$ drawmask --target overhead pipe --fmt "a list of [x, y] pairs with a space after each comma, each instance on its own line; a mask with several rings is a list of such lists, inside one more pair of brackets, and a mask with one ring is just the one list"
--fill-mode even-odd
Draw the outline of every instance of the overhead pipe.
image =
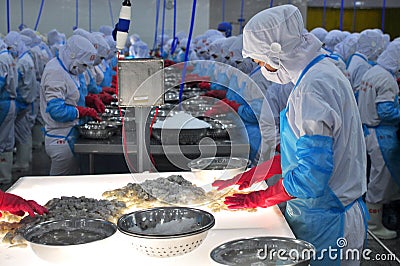
[[7, 31], [9, 34], [10, 30], [10, 4], [9, 0], [6, 1], [7, 18]]
[[342, 31], [343, 31], [343, 27], [344, 11], [344, 0], [341, 0], [340, 16], [340, 25], [339, 29]]
[[155, 30], [153, 46], [153, 52], [155, 52], [157, 44], [158, 27], [159, 14], [160, 6], [160, 0], [157, 0], [156, 3], [156, 14], [155, 18], [156, 16], [155, 25]]
[[109, 10], [111, 22], [111, 25], [114, 25], [113, 10], [112, 9], [111, 0], [108, 0]]
[[44, 4], [44, 0], [42, 0], [41, 3], [37, 19], [35, 25], [34, 30], [36, 31], [38, 27], [41, 16], [43, 9]]
[[384, 32], [385, 26], [385, 14], [386, 4], [386, 0], [383, 0], [382, 15], [382, 19], [381, 26], [382, 32]]

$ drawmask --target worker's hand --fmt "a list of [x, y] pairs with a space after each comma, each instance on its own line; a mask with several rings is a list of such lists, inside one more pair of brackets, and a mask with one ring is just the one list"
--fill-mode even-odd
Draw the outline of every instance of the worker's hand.
[[114, 102], [118, 100], [109, 94], [105, 92], [101, 92], [98, 96], [105, 105], [109, 105], [112, 102]]
[[79, 114], [79, 118], [85, 117], [89, 117], [92, 118], [97, 121], [101, 121], [101, 119], [98, 115], [95, 109], [87, 107], [76, 106], [77, 109]]
[[269, 160], [257, 166], [252, 168], [248, 171], [237, 175], [231, 179], [227, 180], [217, 180], [212, 183], [212, 187], [217, 187], [217, 190], [221, 190], [233, 185], [239, 185], [239, 190], [242, 190], [252, 186], [254, 184], [266, 180], [275, 175], [282, 173], [281, 166], [281, 155], [277, 155]]
[[175, 64], [175, 62], [171, 60], [167, 59], [165, 59], [164, 62], [164, 67], [168, 67]]
[[211, 97], [219, 99], [224, 99], [226, 96], [227, 91], [225, 90], [213, 90], [211, 91], [207, 91], [209, 92], [205, 93], [205, 96]]
[[101, 100], [98, 96], [99, 95], [89, 93], [85, 98], [85, 100], [86, 106], [94, 108], [98, 113], [104, 113], [105, 111], [105, 107], [102, 101]]
[[[1, 191], [0, 192], [0, 210], [3, 211], [7, 211], [15, 215], [22, 216], [27, 212], [30, 216], [34, 217], [35, 216], [35, 212], [39, 214], [39, 215], [43, 215], [44, 213], [48, 213], [48, 210], [44, 207], [32, 200], [25, 200], [22, 198], [16, 195], [9, 193], [5, 193]], [[2, 215], [0, 211], [0, 213], [0, 218]]]
[[199, 83], [198, 84], [198, 88], [208, 90], [210, 89], [210, 83], [208, 82], [203, 81]]
[[221, 100], [222, 101], [219, 101], [215, 104], [213, 106], [210, 110], [207, 110], [204, 114], [204, 116], [211, 117], [214, 115], [225, 113], [232, 112], [232, 109], [228, 104]]
[[232, 101], [225, 98], [226, 99], [221, 100], [227, 104], [233, 109], [237, 112], [240, 106], [240, 104], [235, 101]]
[[111, 95], [116, 94], [116, 89], [111, 87], [103, 87], [102, 90], [102, 92], [106, 93], [111, 94]]
[[283, 185], [283, 179], [280, 179], [277, 183], [270, 187], [265, 190], [257, 191], [252, 192], [248, 194], [235, 194], [232, 196], [226, 197], [224, 202], [229, 209], [236, 209], [253, 208], [260, 207], [265, 208], [293, 199], [293, 197], [288, 194], [285, 189]]

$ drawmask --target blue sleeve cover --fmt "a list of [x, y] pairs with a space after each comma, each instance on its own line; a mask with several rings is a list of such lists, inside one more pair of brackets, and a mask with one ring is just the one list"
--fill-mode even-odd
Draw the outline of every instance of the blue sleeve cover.
[[394, 102], [393, 102], [387, 101], [389, 102], [382, 102], [377, 104], [377, 112], [379, 117], [382, 121], [383, 122], [396, 124], [400, 122], [400, 114], [399, 109], [395, 107]]
[[302, 198], [316, 198], [321, 196], [325, 191], [333, 171], [334, 164], [333, 159], [333, 139], [330, 137], [318, 135], [309, 136], [308, 134], [299, 138], [296, 143], [296, 156], [298, 160], [298, 165], [292, 170], [286, 173], [283, 180], [284, 187], [289, 194], [295, 197]]
[[244, 105], [240, 105], [238, 111], [239, 116], [246, 122], [251, 123], [257, 124], [258, 122], [257, 117], [254, 112], [254, 111], [251, 106], [246, 103]]
[[65, 101], [59, 98], [57, 98], [50, 100], [47, 104], [46, 112], [48, 112], [53, 119], [58, 122], [67, 122], [75, 120], [78, 116], [78, 112], [76, 108], [73, 106], [65, 104]]
[[212, 83], [210, 86], [210, 90], [227, 90], [227, 87], [224, 86], [216, 83]]
[[0, 89], [2, 89], [6, 83], [6, 78], [4, 77], [0, 77]]

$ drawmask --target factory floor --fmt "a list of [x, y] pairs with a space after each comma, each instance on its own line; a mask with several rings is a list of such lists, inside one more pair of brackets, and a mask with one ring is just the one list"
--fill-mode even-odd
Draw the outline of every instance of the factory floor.
[[[382, 243], [394, 253], [400, 260], [400, 201], [399, 201], [391, 204], [392, 205], [385, 206], [384, 213], [384, 222], [388, 228], [396, 230], [397, 228], [398, 237], [393, 240], [382, 240]], [[44, 150], [44, 146], [33, 150], [32, 163], [28, 171], [22, 172], [13, 172], [13, 177], [14, 183], [20, 176], [44, 176], [49, 175], [50, 165], [50, 161]], [[371, 261], [364, 260], [361, 262], [361, 266], [400, 265], [400, 263], [392, 259], [391, 261], [387, 260], [379, 261], [373, 258], [380, 256], [382, 258], [387, 257], [389, 253], [379, 243], [373, 239], [369, 239], [367, 248], [371, 250], [369, 257], [371, 257]], [[7, 190], [12, 184], [0, 187], [3, 191]], [[100, 175], [101, 169], [95, 172]], [[123, 166], [115, 172], [120, 172]], [[110, 173], [108, 168], [108, 171], [103, 173]], [[103, 160], [110, 160], [107, 158]]]

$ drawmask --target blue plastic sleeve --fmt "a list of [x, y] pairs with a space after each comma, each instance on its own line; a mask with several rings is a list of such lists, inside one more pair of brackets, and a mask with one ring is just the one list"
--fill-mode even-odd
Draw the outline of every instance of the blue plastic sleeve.
[[48, 112], [52, 118], [53, 119], [58, 122], [63, 122], [61, 123], [72, 121], [78, 118], [78, 113], [77, 109], [73, 106], [65, 104], [65, 101], [61, 99], [57, 98], [54, 99], [50, 100], [47, 104], [46, 112]]
[[396, 108], [394, 102], [382, 102], [377, 104], [377, 112], [380, 119], [385, 123], [391, 123], [396, 124], [400, 122], [400, 113], [398, 108]]
[[6, 82], [6, 78], [4, 77], [0, 77], [0, 89], [1, 89], [5, 86]]
[[286, 173], [284, 177], [283, 183], [286, 190], [292, 196], [300, 198], [316, 198], [322, 196], [326, 189], [330, 178], [332, 174], [334, 165], [333, 160], [333, 139], [330, 137], [318, 135], [309, 136], [308, 134], [299, 138], [296, 143], [296, 156], [298, 160], [298, 165], [292, 170]]
[[256, 116], [254, 112], [250, 106], [246, 103], [244, 105], [240, 105], [238, 109], [238, 113], [239, 115], [242, 119], [243, 120], [248, 123], [254, 123], [254, 124], [258, 123], [257, 117]]

